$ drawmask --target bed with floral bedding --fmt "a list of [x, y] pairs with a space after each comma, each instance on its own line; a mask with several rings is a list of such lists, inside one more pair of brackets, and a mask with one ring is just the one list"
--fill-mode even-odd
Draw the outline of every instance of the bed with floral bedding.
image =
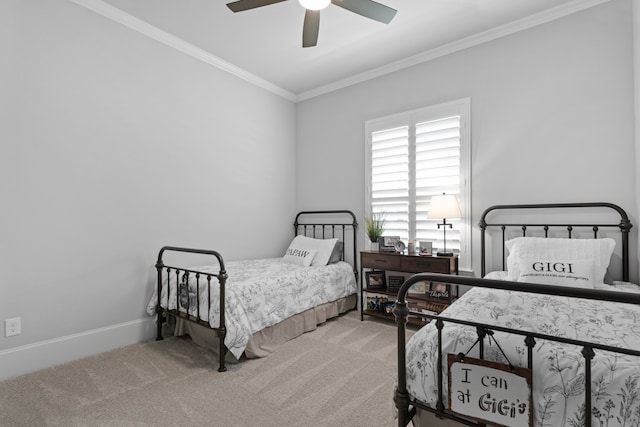
[[[397, 299], [401, 302], [409, 286], [423, 280], [438, 280], [468, 286], [469, 290], [446, 310], [412, 336], [405, 345], [404, 310], [408, 311], [402, 303], [395, 303], [398, 320], [398, 383], [395, 396], [399, 425], [404, 426], [412, 419], [414, 426], [482, 425], [481, 420], [453, 411], [450, 406], [447, 355], [480, 359], [531, 370], [531, 425], [538, 427], [615, 426], [640, 426], [640, 287], [628, 281], [628, 232], [631, 226], [625, 212], [616, 206], [614, 210], [621, 214], [621, 221], [611, 223], [622, 230], [620, 258], [622, 268], [621, 281], [605, 280], [604, 276], [616, 275], [608, 269], [617, 242], [607, 237], [595, 239], [604, 226], [601, 222], [589, 224], [590, 236], [579, 241], [575, 234], [576, 225], [568, 226], [571, 239], [547, 237], [510, 237], [498, 224], [505, 247], [504, 269], [485, 275], [483, 279], [464, 277], [447, 278], [429, 274], [417, 275], [407, 280]], [[487, 227], [486, 215], [500, 209], [525, 209], [520, 205], [489, 208], [482, 217], [481, 227]], [[562, 204], [552, 208], [584, 208], [585, 204]], [[610, 204], [590, 204], [585, 206], [592, 209], [611, 208]], [[521, 231], [529, 231], [532, 221], [528, 218], [525, 226], [517, 224]], [[525, 205], [526, 209], [538, 209], [543, 205]], [[550, 223], [546, 217], [543, 228]]]
[[[241, 357], [252, 335], [261, 330], [273, 326], [290, 317], [317, 306], [344, 298], [356, 293], [357, 289], [352, 266], [345, 262], [341, 261], [320, 267], [313, 267], [292, 264], [281, 258], [234, 261], [226, 264], [227, 275], [225, 303], [226, 313], [226, 333], [224, 342], [226, 347], [237, 359]], [[172, 286], [171, 291], [169, 309], [173, 310], [177, 308], [184, 313], [188, 312], [191, 317], [197, 316], [198, 301], [200, 319], [207, 322], [213, 328], [219, 328], [220, 322], [219, 287], [211, 287], [211, 295], [208, 299], [208, 289], [204, 286], [200, 286], [200, 299], [196, 295], [196, 274], [181, 274], [179, 286]], [[208, 265], [192, 268], [204, 275], [218, 273], [218, 266]], [[182, 292], [182, 298], [176, 299], [177, 288], [182, 290], [185, 276], [188, 282], [190, 304], [185, 301], [186, 292]], [[149, 314], [155, 314], [157, 297], [155, 292], [147, 308]], [[162, 289], [161, 301], [166, 301], [166, 275]], [[210, 303], [213, 310], [207, 310]]]
[[[307, 211], [298, 213], [294, 222], [295, 236], [282, 257], [274, 258], [226, 262], [217, 251], [164, 246], [160, 251], [156, 265], [158, 274], [156, 287], [147, 307], [148, 314], [157, 316], [157, 339], [162, 339], [169, 320], [173, 321], [175, 335], [189, 334], [198, 343], [218, 352], [219, 371], [226, 370], [227, 351], [233, 356], [231, 360], [239, 360], [242, 356], [253, 357], [265, 356], [280, 344], [314, 328], [328, 318], [336, 316], [355, 307], [357, 299], [356, 235], [357, 223], [351, 211]], [[195, 267], [175, 266], [165, 264], [165, 255], [172, 253], [206, 255], [215, 258], [215, 263]]]

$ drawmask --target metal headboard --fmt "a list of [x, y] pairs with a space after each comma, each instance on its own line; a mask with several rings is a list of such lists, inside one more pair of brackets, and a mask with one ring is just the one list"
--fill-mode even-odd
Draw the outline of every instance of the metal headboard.
[[321, 211], [302, 211], [297, 214], [294, 221], [294, 236], [299, 235], [303, 235], [315, 238], [337, 238], [344, 243], [342, 258], [343, 262], [345, 259], [345, 254], [350, 244], [352, 251], [352, 264], [356, 281], [358, 280], [357, 253], [357, 228], [358, 224], [355, 214], [348, 210], [325, 210]]
[[[550, 228], [557, 229], [561, 227], [566, 229], [567, 237], [572, 239], [575, 228], [590, 228], [593, 232], [593, 237], [597, 239], [599, 230], [605, 228], [619, 228], [621, 233], [622, 251], [622, 280], [629, 281], [629, 233], [632, 226], [627, 214], [622, 208], [612, 203], [600, 202], [592, 203], [565, 203], [543, 204], [496, 205], [484, 210], [479, 223], [481, 234], [481, 278], [486, 275], [486, 248], [485, 233], [488, 227], [499, 227], [502, 231], [502, 262], [504, 271], [506, 258], [505, 247], [506, 231], [508, 227], [519, 227], [522, 232], [522, 236], [526, 236], [527, 230], [531, 227], [544, 230], [544, 237], [548, 237]], [[564, 222], [559, 223], [553, 221], [526, 223], [490, 223], [486, 220], [488, 215], [497, 211], [512, 210], [562, 209], [574, 209], [576, 208], [606, 208], [616, 211], [619, 215], [621, 221], [590, 224], [568, 224]]]

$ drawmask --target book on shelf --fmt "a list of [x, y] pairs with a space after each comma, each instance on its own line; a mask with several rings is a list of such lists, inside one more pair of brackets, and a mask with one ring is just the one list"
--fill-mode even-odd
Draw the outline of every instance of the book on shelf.
[[389, 291], [394, 292], [398, 292], [400, 289], [405, 280], [404, 276], [390, 275], [389, 275], [388, 279], [387, 288]]

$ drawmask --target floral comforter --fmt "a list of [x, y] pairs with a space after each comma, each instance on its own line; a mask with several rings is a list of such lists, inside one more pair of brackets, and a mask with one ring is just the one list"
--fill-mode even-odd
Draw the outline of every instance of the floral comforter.
[[[236, 358], [240, 358], [251, 336], [256, 332], [279, 322], [289, 317], [321, 304], [334, 301], [358, 292], [352, 267], [346, 261], [321, 267], [305, 267], [292, 264], [277, 258], [269, 259], [234, 261], [226, 263], [228, 278], [226, 284], [225, 318], [227, 331], [225, 341], [225, 345]], [[193, 273], [186, 279], [181, 275], [177, 285], [173, 272], [170, 287], [169, 310], [178, 308], [184, 311], [188, 307], [191, 315], [197, 316], [196, 279]], [[219, 287], [215, 276], [211, 281], [211, 313], [207, 311], [208, 292], [205, 279], [200, 276], [200, 317], [214, 327], [219, 326]], [[218, 265], [191, 268], [196, 271], [218, 274]], [[157, 298], [157, 289], [154, 293], [146, 309], [150, 315], [154, 315]], [[166, 275], [165, 273], [161, 297], [162, 306], [166, 308]], [[182, 288], [180, 302], [176, 298], [177, 288]], [[186, 300], [187, 281], [189, 292], [189, 305]]]
[[[443, 316], [514, 328], [631, 349], [640, 350], [640, 307], [633, 305], [478, 288], [473, 288], [443, 312]], [[534, 348], [533, 393], [534, 426], [572, 427], [583, 426], [585, 417], [584, 398], [585, 381], [583, 356], [580, 348], [538, 339]], [[640, 427], [640, 358], [610, 353], [596, 350], [596, 355], [592, 362], [592, 425], [612, 427]], [[434, 321], [414, 334], [407, 344], [407, 385], [411, 396], [427, 404], [435, 404], [437, 397], [437, 335]], [[475, 328], [445, 323], [443, 334], [443, 353], [466, 353], [477, 339]], [[527, 350], [522, 336], [495, 332], [495, 338], [513, 365], [527, 367]], [[485, 359], [507, 364], [497, 345], [485, 345]], [[477, 344], [468, 355], [478, 358]], [[448, 394], [445, 381], [445, 399]]]

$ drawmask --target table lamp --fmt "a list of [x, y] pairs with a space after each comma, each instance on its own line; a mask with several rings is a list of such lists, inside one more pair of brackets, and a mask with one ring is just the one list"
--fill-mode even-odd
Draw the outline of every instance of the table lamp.
[[444, 232], [444, 244], [443, 251], [437, 253], [438, 256], [453, 256], [453, 252], [447, 252], [446, 245], [446, 227], [452, 228], [452, 224], [446, 222], [447, 218], [452, 219], [457, 219], [462, 217], [458, 201], [456, 196], [452, 194], [448, 195], [444, 193], [441, 195], [432, 196], [429, 210], [427, 215], [427, 219], [442, 219], [443, 222], [437, 224], [439, 230], [442, 225]]

